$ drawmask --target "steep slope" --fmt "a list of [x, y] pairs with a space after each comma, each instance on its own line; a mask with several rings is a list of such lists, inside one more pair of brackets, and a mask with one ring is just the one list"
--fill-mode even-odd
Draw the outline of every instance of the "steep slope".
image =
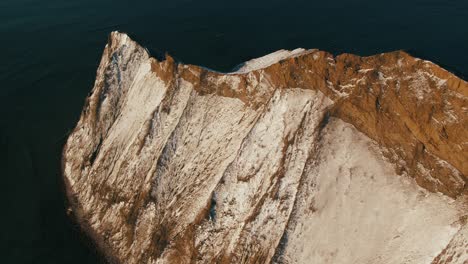
[[345, 54], [337, 57], [319, 50], [281, 51], [247, 62], [234, 73], [218, 73], [197, 66], [178, 64], [169, 55], [162, 61], [151, 58], [147, 51], [124, 34], [112, 32], [97, 73], [95, 86], [87, 99], [79, 122], [69, 137], [63, 152], [63, 173], [72, 210], [82, 226], [112, 262], [121, 263], [345, 263], [462, 263], [466, 260], [467, 175], [468, 84], [432, 63], [414, 58], [401, 51], [366, 57]]

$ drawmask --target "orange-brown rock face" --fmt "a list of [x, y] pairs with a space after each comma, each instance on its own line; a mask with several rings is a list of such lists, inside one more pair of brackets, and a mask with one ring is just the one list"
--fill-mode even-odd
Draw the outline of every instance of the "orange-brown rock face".
[[468, 138], [468, 83], [430, 62], [418, 59], [400, 51], [365, 57], [346, 54], [335, 57], [328, 53], [316, 50], [280, 51], [248, 62], [235, 73], [219, 73], [198, 66], [178, 64], [168, 55], [163, 62], [152, 58], [145, 50], [125, 35], [113, 32], [104, 53], [94, 88], [86, 102], [80, 121], [68, 140], [63, 152], [63, 167], [67, 190], [75, 215], [112, 262], [127, 263], [340, 263], [465, 263], [467, 242], [466, 233]]

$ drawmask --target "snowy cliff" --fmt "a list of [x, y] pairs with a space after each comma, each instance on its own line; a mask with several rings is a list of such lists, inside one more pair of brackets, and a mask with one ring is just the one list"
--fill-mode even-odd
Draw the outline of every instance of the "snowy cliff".
[[468, 256], [467, 197], [468, 149], [468, 84], [433, 63], [415, 58], [401, 51], [366, 57], [344, 54], [336, 57], [319, 50], [280, 51], [245, 63], [238, 71], [224, 74], [196, 66], [177, 63], [169, 56], [159, 62], [125, 34], [113, 32], [104, 51], [94, 87], [86, 101], [80, 120], [69, 137], [63, 152], [63, 172], [72, 211], [82, 226], [111, 262], [120, 263], [466, 263]]

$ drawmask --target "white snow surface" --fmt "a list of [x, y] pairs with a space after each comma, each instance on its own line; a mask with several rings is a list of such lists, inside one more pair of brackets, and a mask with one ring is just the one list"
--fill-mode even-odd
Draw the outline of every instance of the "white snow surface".
[[429, 263], [444, 249], [461, 226], [455, 222], [460, 216], [461, 204], [449, 202], [451, 199], [439, 194], [430, 193], [421, 188], [413, 181], [406, 177], [396, 175], [392, 165], [385, 160], [376, 144], [352, 126], [335, 118], [325, 130], [321, 149], [317, 156], [317, 166], [308, 167], [305, 188], [298, 197], [299, 203], [292, 217], [294, 222], [286, 231], [287, 241], [282, 259], [287, 263]]
[[293, 50], [284, 50], [284, 49], [276, 51], [267, 55], [244, 62], [240, 68], [236, 71], [231, 73], [234, 74], [245, 73], [256, 70], [265, 68], [282, 60], [295, 57], [314, 52], [317, 49], [306, 50], [302, 48], [298, 48]]

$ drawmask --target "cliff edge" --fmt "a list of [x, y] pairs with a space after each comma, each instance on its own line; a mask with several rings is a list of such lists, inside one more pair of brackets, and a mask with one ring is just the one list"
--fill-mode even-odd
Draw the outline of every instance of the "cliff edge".
[[468, 259], [467, 209], [468, 155], [468, 83], [431, 62], [415, 58], [401, 50], [368, 57], [345, 54], [334, 56], [324, 51], [298, 49], [291, 51], [282, 50], [247, 62], [235, 72], [221, 73], [197, 66], [178, 63], [167, 54], [164, 60], [153, 59], [146, 50], [123, 33], [112, 32], [104, 51], [94, 87], [86, 100], [79, 122], [69, 137], [63, 151], [63, 172], [68, 196], [74, 215], [111, 262], [124, 263], [466, 263]]

